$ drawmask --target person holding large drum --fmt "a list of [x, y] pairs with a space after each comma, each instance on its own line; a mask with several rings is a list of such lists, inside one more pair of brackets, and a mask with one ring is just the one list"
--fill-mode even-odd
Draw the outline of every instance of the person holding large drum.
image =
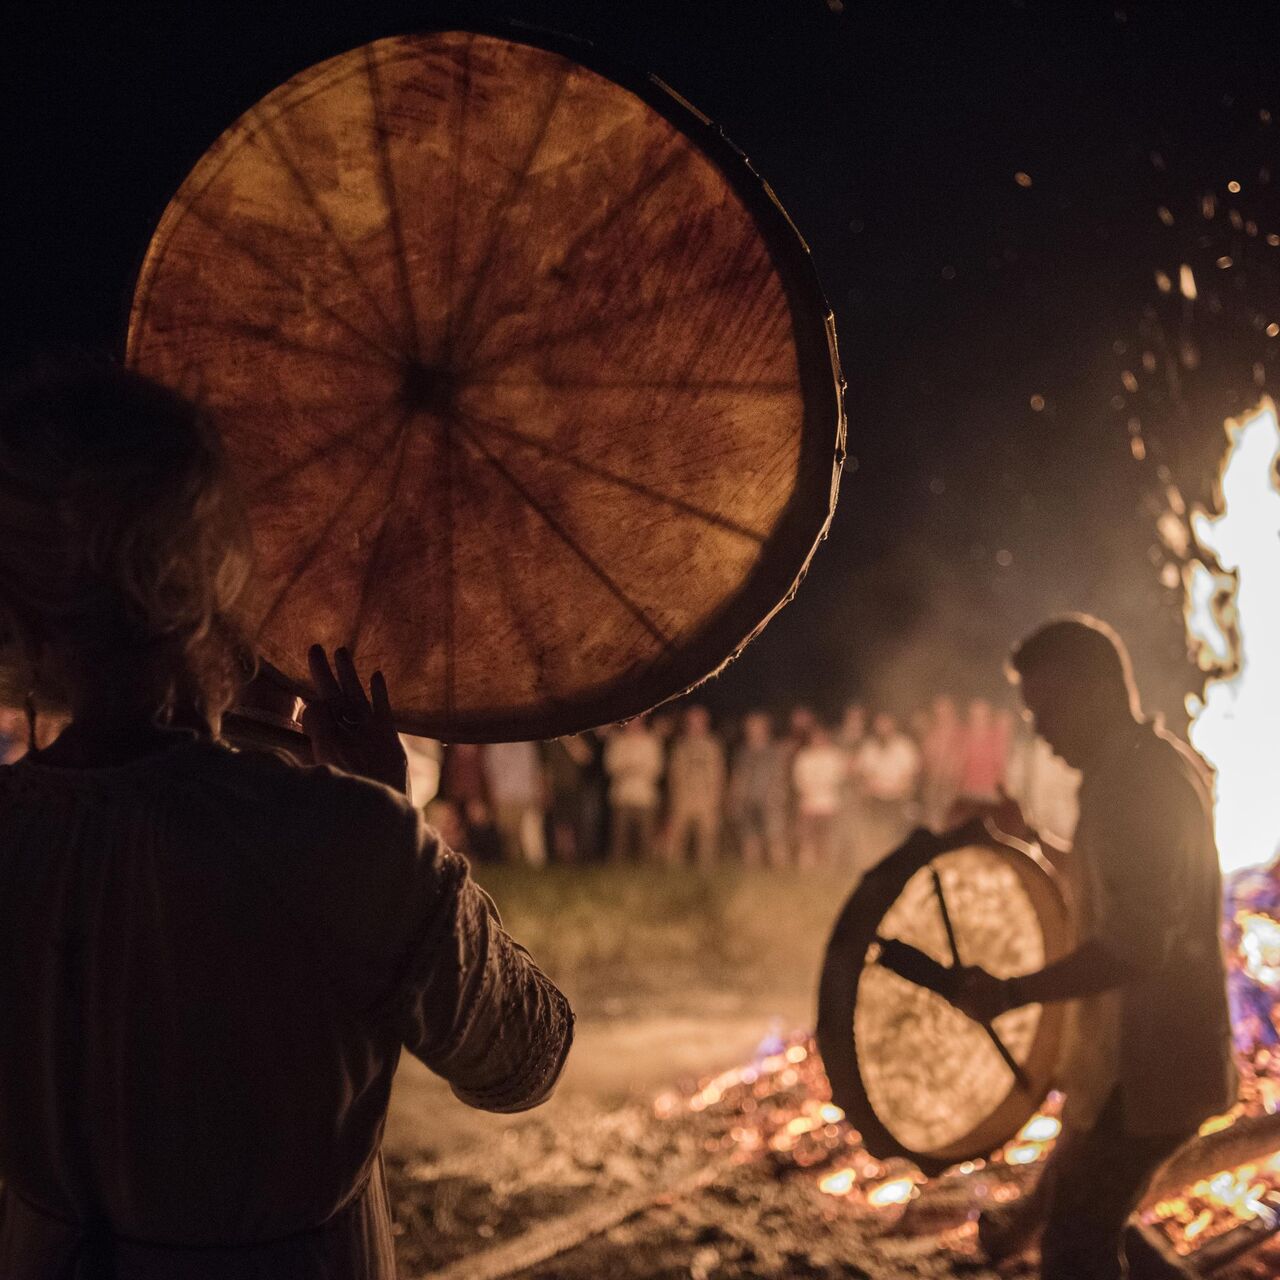
[[[464, 745], [554, 738], [637, 717], [719, 671], [793, 595], [831, 521], [845, 449], [843, 389], [832, 318], [805, 243], [766, 183], [716, 126], [655, 78], [618, 66], [581, 41], [520, 28], [390, 35], [297, 72], [234, 121], [198, 161], [167, 205], [140, 265], [123, 348], [134, 376], [91, 374], [31, 392], [0, 415], [0, 633], [37, 704], [66, 699], [74, 721], [55, 744], [0, 772], [0, 1174], [6, 1185], [0, 1247], [3, 1280], [335, 1277], [386, 1280], [395, 1273], [378, 1147], [395, 1058], [406, 1043], [474, 1106], [506, 1111], [537, 1104], [557, 1079], [572, 1033], [567, 1002], [502, 929], [483, 894], [401, 794], [405, 763], [395, 730]], [[237, 617], [263, 675], [260, 704], [234, 708], [240, 728], [343, 769], [295, 767], [264, 751], [230, 752], [214, 735], [240, 681]], [[161, 386], [199, 396], [226, 451], [226, 468], [203, 416]], [[303, 736], [289, 709], [306, 700]]]
[[450, 1082], [462, 1102], [488, 1111], [520, 1111], [547, 1098], [572, 1042], [567, 1001], [502, 928], [489, 900], [404, 796], [406, 766], [379, 673], [367, 692], [348, 654], [309, 653], [315, 692], [303, 717], [319, 767], [299, 767], [269, 752], [231, 749], [218, 738], [220, 716], [242, 679], [236, 607], [251, 565], [242, 516], [211, 428], [193, 405], [145, 378], [109, 368], [88, 368], [27, 384], [0, 406], [0, 668], [33, 709], [67, 706], [72, 722], [52, 744], [0, 769], [0, 1181], [0, 1273], [6, 1280], [333, 1277], [387, 1280], [396, 1273], [379, 1141], [402, 1045]]

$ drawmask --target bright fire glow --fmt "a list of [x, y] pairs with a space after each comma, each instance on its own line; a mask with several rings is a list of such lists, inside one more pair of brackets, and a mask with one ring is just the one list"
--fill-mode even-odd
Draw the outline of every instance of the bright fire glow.
[[1200, 550], [1215, 564], [1192, 560], [1186, 577], [1187, 625], [1201, 668], [1210, 673], [1203, 703], [1192, 699], [1191, 742], [1216, 771], [1216, 818], [1218, 845], [1224, 872], [1272, 862], [1280, 837], [1280, 788], [1275, 784], [1272, 746], [1280, 713], [1280, 502], [1275, 473], [1280, 441], [1275, 405], [1268, 398], [1250, 415], [1226, 423], [1228, 449], [1219, 482], [1218, 512], [1195, 511], [1191, 526]]
[[1280, 987], [1280, 923], [1265, 914], [1244, 911], [1237, 913], [1236, 919], [1241, 929], [1240, 949], [1244, 970], [1254, 982], [1268, 988]]
[[1188, 1254], [1197, 1238], [1213, 1225], [1221, 1232], [1223, 1220], [1245, 1222], [1257, 1218], [1272, 1219], [1276, 1212], [1275, 1203], [1268, 1194], [1280, 1170], [1280, 1156], [1274, 1156], [1261, 1164], [1251, 1163], [1218, 1173], [1211, 1178], [1199, 1181], [1182, 1194], [1156, 1203], [1152, 1216], [1175, 1229], [1170, 1233], [1179, 1252]]

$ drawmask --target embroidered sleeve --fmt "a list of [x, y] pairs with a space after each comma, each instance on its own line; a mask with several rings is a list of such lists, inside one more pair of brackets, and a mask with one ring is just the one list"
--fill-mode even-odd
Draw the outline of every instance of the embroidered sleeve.
[[548, 1098], [562, 1071], [572, 1040], [573, 1014], [565, 997], [503, 928], [492, 903], [471, 878], [465, 860], [442, 845], [428, 830], [425, 839], [435, 842], [433, 864], [435, 883], [428, 919], [418, 939], [403, 989], [402, 1020], [404, 1044], [425, 1064], [448, 1081], [458, 1097], [469, 1105], [492, 1112], [516, 1112], [534, 1107]]

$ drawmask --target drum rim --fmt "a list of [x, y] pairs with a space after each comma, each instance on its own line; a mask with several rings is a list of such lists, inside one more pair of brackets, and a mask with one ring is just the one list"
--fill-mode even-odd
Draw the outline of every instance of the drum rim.
[[1012, 1139], [1046, 1098], [1056, 1069], [1066, 1008], [1062, 1003], [1043, 1005], [1030, 1050], [1022, 1067], [1034, 1087], [1030, 1096], [1012, 1081], [1006, 1094], [990, 1114], [955, 1141], [939, 1149], [919, 1151], [904, 1144], [877, 1114], [867, 1093], [859, 1064], [854, 1017], [859, 983], [880, 923], [912, 877], [937, 857], [966, 848], [985, 848], [1012, 867], [1032, 902], [1044, 936], [1046, 964], [1068, 952], [1072, 930], [1067, 906], [1056, 876], [1036, 846], [1002, 838], [990, 831], [979, 835], [969, 825], [932, 843], [907, 841], [868, 872], [842, 906], [827, 944], [820, 981], [816, 1037], [835, 1103], [859, 1132], [868, 1151], [879, 1159], [901, 1157], [912, 1161], [931, 1177], [958, 1163], [986, 1157]]

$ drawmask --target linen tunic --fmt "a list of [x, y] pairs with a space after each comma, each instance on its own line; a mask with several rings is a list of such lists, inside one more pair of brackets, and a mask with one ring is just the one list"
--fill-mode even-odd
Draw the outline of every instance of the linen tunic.
[[848, 758], [840, 747], [833, 745], [813, 745], [802, 748], [796, 755], [792, 768], [798, 813], [808, 816], [823, 817], [835, 815], [839, 811], [842, 795], [842, 786], [849, 772]]
[[507, 935], [461, 858], [447, 849], [404, 798], [377, 783], [195, 739], [117, 767], [70, 769], [27, 760], [0, 769], [0, 1222], [0, 1275], [6, 1280], [112, 1277], [116, 1280], [388, 1280], [396, 1274], [379, 1148], [391, 1084], [402, 1044], [449, 1082], [464, 1103], [494, 1111], [519, 1111], [545, 1099], [559, 1074], [571, 1040], [572, 1016], [564, 997]]
[[1077, 909], [1083, 937], [1096, 939], [1134, 975], [1122, 988], [1076, 1001], [1070, 1009], [1061, 1083], [1068, 1095], [1063, 1117], [1073, 1128], [1091, 1128], [1117, 1085], [1122, 1090], [1126, 1130], [1139, 1136], [1185, 1133], [1235, 1102], [1237, 1080], [1231, 1054], [1225, 968], [1220, 945], [1222, 894], [1207, 778], [1188, 748], [1148, 724], [1133, 724], [1104, 741], [1084, 775], [1075, 843]]

